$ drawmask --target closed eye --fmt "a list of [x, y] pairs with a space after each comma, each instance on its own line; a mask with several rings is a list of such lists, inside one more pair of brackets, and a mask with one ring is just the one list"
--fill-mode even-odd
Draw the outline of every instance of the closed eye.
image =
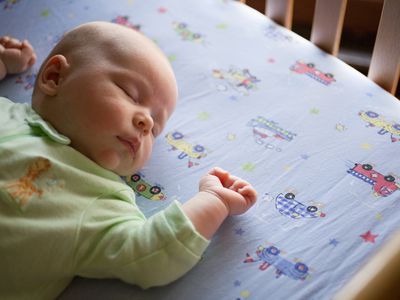
[[127, 92], [127, 90], [122, 87], [121, 86], [117, 84], [118, 88], [124, 92], [124, 94], [128, 96], [134, 103], [138, 103], [137, 99], [131, 96], [131, 94]]

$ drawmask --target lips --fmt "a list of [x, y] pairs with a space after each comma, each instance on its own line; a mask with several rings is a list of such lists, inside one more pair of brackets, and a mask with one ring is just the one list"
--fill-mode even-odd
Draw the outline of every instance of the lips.
[[136, 138], [126, 138], [118, 136], [117, 137], [121, 143], [125, 146], [132, 155], [133, 156], [135, 155], [140, 144], [140, 141]]

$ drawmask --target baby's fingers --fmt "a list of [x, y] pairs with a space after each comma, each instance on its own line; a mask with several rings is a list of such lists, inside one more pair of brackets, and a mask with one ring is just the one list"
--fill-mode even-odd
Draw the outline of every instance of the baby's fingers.
[[257, 198], [257, 193], [255, 189], [250, 185], [246, 185], [238, 190], [238, 194], [239, 192], [246, 200], [250, 202], [251, 206], [252, 205], [256, 202]]
[[1, 36], [0, 43], [6, 48], [14, 48], [18, 49], [21, 48], [22, 44], [19, 40], [8, 36], [3, 36], [2, 38]]
[[234, 177], [229, 174], [230, 173], [226, 171], [221, 168], [217, 167], [215, 167], [211, 170], [210, 170], [209, 174], [218, 177], [223, 187], [229, 187], [234, 183], [235, 179]]
[[236, 178], [235, 179], [231, 186], [230, 185], [230, 189], [235, 191], [238, 192], [239, 190], [240, 189], [246, 186], [247, 186], [251, 185], [246, 181], [242, 179]]

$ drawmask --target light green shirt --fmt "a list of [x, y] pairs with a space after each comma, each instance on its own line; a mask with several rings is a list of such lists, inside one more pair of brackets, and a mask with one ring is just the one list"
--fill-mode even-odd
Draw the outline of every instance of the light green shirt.
[[198, 233], [177, 202], [173, 202], [167, 209], [156, 214], [147, 220], [136, 205], [133, 191], [115, 174], [101, 167], [68, 145], [71, 140], [60, 134], [27, 105], [16, 104], [0, 96], [0, 299], [53, 299], [67, 286], [75, 275], [94, 278], [117, 278], [144, 288], [166, 284], [182, 276], [198, 262], [209, 242]]

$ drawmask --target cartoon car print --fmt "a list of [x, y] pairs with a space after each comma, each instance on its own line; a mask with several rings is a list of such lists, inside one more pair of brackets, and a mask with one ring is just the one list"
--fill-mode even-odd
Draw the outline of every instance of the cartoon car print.
[[173, 27], [174, 29], [182, 39], [183, 40], [193, 41], [199, 43], [203, 43], [204, 41], [204, 36], [198, 33], [195, 33], [189, 30], [188, 27], [186, 23], [178, 22], [173, 22]]
[[128, 178], [127, 182], [130, 187], [136, 192], [140, 195], [148, 199], [157, 201], [160, 200], [165, 200], [166, 198], [160, 186], [156, 185], [153, 185], [145, 181], [140, 173], [136, 173]]
[[268, 137], [274, 137], [282, 140], [291, 141], [296, 135], [296, 134], [282, 128], [278, 126], [278, 123], [267, 119], [259, 115], [258, 117], [249, 121], [248, 126], [253, 127], [253, 135], [255, 139], [256, 143], [262, 145]]
[[260, 81], [256, 76], [252, 75], [248, 69], [240, 69], [232, 66], [228, 71], [216, 69], [212, 70], [213, 77], [218, 79], [223, 80], [233, 89], [242, 94], [248, 95], [248, 91], [256, 89], [257, 87], [256, 83]]
[[294, 65], [291, 66], [290, 70], [296, 73], [300, 74], [304, 74], [314, 79], [319, 82], [323, 83], [325, 85], [330, 85], [331, 83], [336, 81], [334, 78], [333, 74], [329, 73], [325, 73], [315, 68], [315, 67], [314, 63], [305, 63], [301, 61], [297, 61]]
[[395, 177], [391, 175], [387, 175], [385, 176], [378, 172], [374, 170], [370, 164], [363, 164], [355, 163], [355, 166], [346, 172], [350, 174], [373, 186], [373, 191], [376, 196], [380, 196], [387, 197], [400, 188], [400, 184], [395, 182]]
[[360, 111], [359, 114], [360, 118], [366, 122], [367, 122], [367, 127], [376, 127], [381, 129], [378, 132], [378, 134], [383, 135], [390, 133], [391, 137], [391, 141], [394, 142], [400, 141], [400, 125], [399, 123], [391, 122], [386, 121], [384, 118], [377, 113], [372, 111]]
[[281, 192], [275, 199], [275, 206], [279, 213], [285, 216], [295, 219], [310, 218], [324, 217], [327, 215], [319, 210], [318, 206], [313, 205], [308, 206], [300, 202], [295, 200], [295, 195], [292, 193], [288, 193], [284, 195]]
[[135, 30], [140, 30], [140, 25], [136, 25], [132, 24], [129, 20], [129, 16], [118, 16], [111, 21], [114, 23], [119, 24]]
[[167, 141], [173, 148], [173, 150], [177, 150], [176, 149], [181, 151], [179, 155], [178, 156], [179, 159], [182, 159], [188, 156], [189, 157], [195, 159], [200, 159], [206, 156], [205, 148], [202, 146], [198, 144], [193, 146], [193, 145], [184, 140], [184, 135], [180, 132], [177, 131], [173, 132], [167, 133], [166, 137]]
[[281, 251], [275, 246], [264, 247], [260, 245], [256, 251], [256, 258], [251, 257], [247, 252], [246, 258], [243, 263], [261, 262], [259, 269], [263, 271], [267, 270], [270, 266], [274, 266], [276, 270], [275, 271], [276, 278], [278, 278], [282, 275], [284, 275], [295, 280], [300, 280], [304, 281], [309, 275], [309, 267], [305, 264], [301, 262], [292, 262], [280, 256]]

